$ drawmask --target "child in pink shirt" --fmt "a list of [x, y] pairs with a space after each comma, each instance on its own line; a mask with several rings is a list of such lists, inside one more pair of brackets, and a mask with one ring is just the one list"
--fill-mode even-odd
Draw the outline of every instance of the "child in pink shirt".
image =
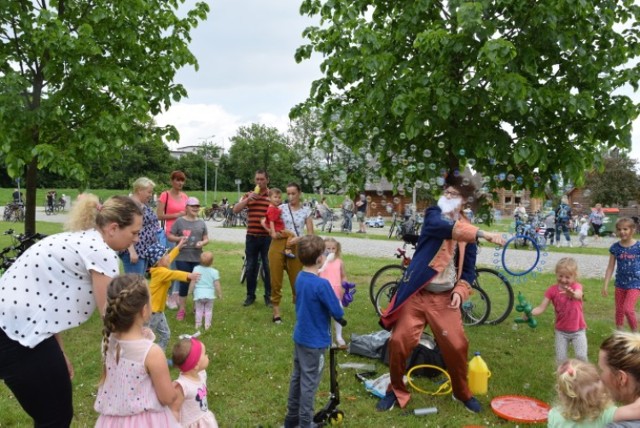
[[556, 361], [558, 366], [568, 359], [568, 344], [573, 344], [574, 351], [576, 358], [588, 362], [587, 349], [586, 324], [583, 311], [583, 288], [581, 284], [576, 282], [578, 270], [576, 260], [567, 256], [558, 261], [556, 268], [557, 283], [548, 288], [541, 303], [531, 311], [532, 315], [536, 316], [544, 312], [551, 302], [554, 307], [556, 317], [555, 328], [555, 341]]
[[[342, 306], [342, 300], [345, 290], [341, 284], [347, 279], [343, 263], [341, 257], [341, 246], [339, 242], [333, 238], [325, 238], [325, 254], [327, 254], [327, 259], [319, 274], [320, 277], [328, 280], [337, 298]], [[341, 349], [346, 349], [347, 347], [342, 335], [342, 325], [333, 320], [335, 332], [335, 339], [337, 346]]]

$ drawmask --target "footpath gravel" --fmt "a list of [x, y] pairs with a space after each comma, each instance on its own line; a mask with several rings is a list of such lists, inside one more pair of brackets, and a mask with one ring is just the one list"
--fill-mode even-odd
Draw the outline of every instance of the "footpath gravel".
[[[367, 238], [372, 235], [387, 235], [388, 227], [375, 229], [369, 228], [366, 234], [353, 233], [352, 236], [339, 238], [344, 253], [367, 257], [388, 258], [391, 263], [398, 260], [394, 255], [397, 248], [402, 247], [402, 242], [394, 239], [384, 240]], [[579, 265], [579, 277], [604, 278], [609, 256], [560, 253], [551, 251], [541, 254], [539, 265], [543, 272], [553, 272], [555, 265], [560, 258], [570, 256], [574, 257]], [[229, 228], [222, 228], [220, 222], [207, 221], [211, 240], [235, 243], [245, 243], [246, 229], [241, 227]], [[509, 266], [513, 271], [530, 267], [535, 253], [531, 250], [521, 250], [509, 249]], [[478, 253], [478, 265], [494, 266], [501, 269], [500, 258], [495, 256], [496, 250], [492, 247], [483, 246]], [[36, 216], [38, 221], [65, 222], [67, 217], [66, 213], [55, 214], [49, 216], [45, 215], [43, 206], [36, 209]], [[596, 242], [589, 238], [588, 245], [607, 248], [616, 240], [613, 238], [604, 238]], [[411, 246], [407, 246], [408, 254], [412, 254]], [[329, 236], [320, 231], [316, 232], [322, 236]], [[574, 239], [573, 245], [578, 245], [577, 239]]]
[[[387, 240], [367, 239], [371, 234], [388, 234], [388, 228], [369, 229], [367, 234], [353, 234], [349, 237], [339, 237], [343, 253], [368, 257], [388, 258], [390, 262], [398, 260], [394, 255], [397, 248], [402, 247], [402, 242], [394, 239]], [[570, 256], [576, 259], [579, 265], [579, 277], [604, 278], [609, 256], [560, 253], [551, 251], [541, 253], [539, 264], [543, 272], [553, 272], [557, 261], [564, 257]], [[210, 239], [228, 242], [244, 243], [246, 233], [244, 228], [221, 228], [214, 222], [208, 222], [207, 225], [210, 229]], [[536, 254], [531, 250], [521, 250], [509, 249], [509, 268], [514, 271], [525, 269], [531, 266], [532, 258]], [[497, 264], [496, 268], [501, 268], [500, 258], [494, 255], [497, 251], [492, 247], [482, 246], [479, 252], [477, 261], [479, 265], [493, 266]], [[615, 240], [611, 238], [604, 238], [598, 243], [590, 241], [588, 245], [595, 245], [608, 248]], [[407, 246], [408, 254], [412, 254], [411, 246]], [[329, 236], [320, 231], [316, 232], [322, 236]], [[573, 244], [578, 245], [577, 240]]]

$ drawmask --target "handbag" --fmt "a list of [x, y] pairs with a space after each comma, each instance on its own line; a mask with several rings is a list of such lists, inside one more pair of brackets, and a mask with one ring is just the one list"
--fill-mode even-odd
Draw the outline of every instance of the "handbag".
[[298, 233], [297, 227], [295, 223], [295, 220], [292, 211], [290, 207], [290, 204], [287, 204], [287, 206], [289, 210], [291, 217], [295, 232], [296, 232], [296, 236], [300, 236], [299, 231]]
[[[166, 248], [168, 244], [167, 236], [165, 232], [165, 230], [166, 220], [164, 219], [160, 221], [160, 226], [157, 231], [156, 233], [157, 237], [157, 242], [161, 245]], [[164, 209], [164, 213], [166, 216], [169, 195], [166, 191], [162, 193], [164, 193], [168, 195], [167, 196], [165, 203]], [[160, 199], [162, 197], [161, 193]]]
[[[162, 193], [167, 194], [167, 197], [165, 203], [164, 209], [164, 213], [166, 216], [168, 201], [169, 196], [167, 192], [167, 191], [163, 192], [162, 191], [160, 198], [158, 199], [161, 199], [162, 195]], [[166, 220], [164, 219], [160, 221], [160, 225], [163, 231], [164, 231], [166, 222]], [[166, 242], [166, 238], [165, 236], [165, 240]]]

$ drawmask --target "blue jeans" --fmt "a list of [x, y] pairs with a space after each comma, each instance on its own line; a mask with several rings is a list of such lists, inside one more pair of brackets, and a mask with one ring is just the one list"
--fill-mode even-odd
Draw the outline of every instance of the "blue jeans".
[[146, 259], [139, 257], [137, 263], [131, 263], [130, 257], [130, 253], [128, 251], [127, 253], [121, 254], [120, 257], [122, 261], [125, 274], [126, 273], [134, 273], [144, 275], [146, 270]]
[[568, 243], [571, 241], [569, 233], [569, 230], [568, 223], [564, 222], [560, 223], [556, 222], [556, 244], [560, 245], [560, 239], [561, 233], [563, 233]]
[[296, 421], [300, 427], [307, 427], [312, 426], [314, 414], [314, 405], [315, 395], [321, 379], [321, 360], [326, 348], [309, 348], [298, 344], [294, 344], [294, 363], [293, 372], [291, 376], [287, 408], [287, 414], [285, 420], [285, 426], [294, 426]]
[[258, 260], [259, 258], [265, 271], [264, 286], [264, 297], [270, 299], [271, 293], [271, 288], [269, 266], [268, 253], [271, 241], [270, 236], [262, 236], [246, 235], [245, 255], [247, 264], [247, 272], [246, 276], [247, 286], [247, 299], [255, 300], [256, 296], [258, 273]]
[[154, 312], [151, 316], [149, 324], [149, 328], [156, 334], [157, 343], [165, 352], [169, 342], [171, 332], [164, 312]]

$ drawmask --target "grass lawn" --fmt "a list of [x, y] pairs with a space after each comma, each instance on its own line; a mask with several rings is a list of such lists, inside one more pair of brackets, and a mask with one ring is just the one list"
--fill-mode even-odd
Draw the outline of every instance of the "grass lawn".
[[[271, 321], [271, 311], [259, 300], [250, 307], [242, 307], [246, 288], [238, 282], [243, 252], [243, 245], [216, 242], [214, 235], [208, 247], [215, 255], [215, 266], [221, 271], [223, 298], [215, 303], [213, 327], [202, 335], [211, 360], [208, 370], [209, 405], [222, 427], [279, 426], [285, 415], [293, 346], [291, 337], [295, 318], [294, 308], [290, 301], [291, 292], [285, 279], [282, 308], [283, 325], [274, 325]], [[489, 404], [492, 397], [509, 394], [528, 395], [550, 403], [554, 398], [554, 357], [553, 308], [549, 309], [539, 317], [536, 330], [512, 321], [518, 314], [514, 312], [507, 321], [497, 326], [481, 326], [466, 329], [470, 342], [469, 357], [479, 350], [492, 372], [487, 396], [478, 397], [486, 410], [478, 415], [469, 413], [458, 403], [453, 402], [450, 395], [437, 397], [414, 393], [408, 408], [438, 407], [438, 414], [420, 417], [405, 416], [400, 409], [378, 414], [374, 409], [377, 399], [368, 394], [356, 378], [354, 369], [338, 369], [341, 397], [341, 408], [345, 414], [344, 426], [361, 427], [401, 426], [406, 427], [440, 426], [457, 427], [468, 425], [495, 426], [514, 426], [492, 414]], [[64, 333], [65, 347], [75, 367], [76, 375], [73, 381], [75, 417], [73, 427], [93, 426], [97, 417], [93, 407], [101, 366], [100, 346], [101, 338], [101, 322], [95, 313], [85, 325]], [[389, 263], [389, 259], [366, 258], [346, 255], [344, 259], [349, 279], [358, 285], [355, 301], [346, 310], [347, 325], [343, 331], [347, 339], [351, 333], [366, 334], [378, 331], [377, 318], [368, 297], [368, 284], [373, 273], [380, 267]], [[601, 279], [584, 280], [585, 294], [584, 308], [588, 325], [589, 354], [591, 361], [596, 361], [599, 344], [613, 331], [613, 297], [606, 299], [600, 296]], [[0, 426], [29, 426], [31, 422], [4, 384], [0, 384]], [[521, 291], [534, 306], [540, 302], [546, 288], [554, 282], [554, 275], [539, 275], [534, 279], [513, 287], [516, 293]], [[171, 347], [181, 333], [193, 333], [193, 314], [189, 309], [185, 322], [175, 321], [175, 311], [167, 310], [172, 334]], [[343, 352], [338, 357], [338, 362], [375, 363], [378, 375], [383, 374], [388, 368], [379, 362]], [[316, 401], [316, 411], [328, 401], [329, 373], [325, 370]], [[52, 233], [60, 229], [60, 224], [38, 223], [38, 232]], [[17, 225], [0, 222], [0, 231]], [[8, 238], [0, 234], [0, 248], [6, 245]], [[172, 369], [172, 377], [177, 377], [177, 370]]]

